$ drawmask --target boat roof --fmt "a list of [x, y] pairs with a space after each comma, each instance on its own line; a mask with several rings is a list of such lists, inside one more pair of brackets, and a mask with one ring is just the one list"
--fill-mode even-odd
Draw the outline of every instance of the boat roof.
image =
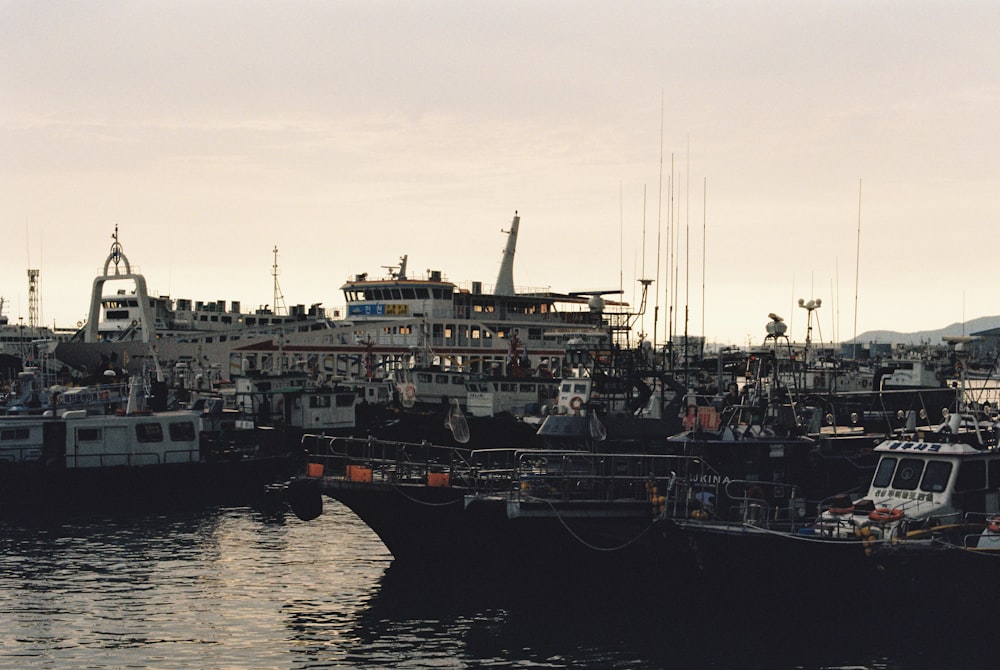
[[924, 440], [889, 439], [884, 441], [874, 448], [876, 452], [891, 452], [919, 455], [926, 454], [963, 456], [987, 453], [968, 444], [955, 442], [939, 442]]

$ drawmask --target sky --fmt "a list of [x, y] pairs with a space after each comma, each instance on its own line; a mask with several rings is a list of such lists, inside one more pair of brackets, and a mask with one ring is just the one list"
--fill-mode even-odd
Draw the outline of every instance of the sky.
[[991, 272], [1000, 239], [1000, 3], [937, 1], [450, 1], [223, 0], [115, 1], [0, 0], [0, 290], [9, 320], [28, 319], [27, 268], [40, 269], [41, 322], [67, 328], [86, 317], [93, 279], [102, 269], [116, 227], [126, 255], [154, 293], [195, 300], [240, 300], [244, 307], [272, 304], [275, 246], [283, 303], [342, 307], [341, 284], [356, 273], [380, 274], [407, 254], [411, 274], [437, 269], [457, 284], [494, 284], [513, 212], [522, 217], [513, 277], [519, 290], [622, 290], [624, 299], [638, 307], [638, 278], [654, 279], [642, 328], [661, 343], [670, 329], [737, 346], [763, 342], [769, 312], [783, 316], [797, 342], [806, 337], [807, 313], [796, 301], [820, 298], [811, 339], [829, 342], [877, 329], [913, 332], [1000, 313]]

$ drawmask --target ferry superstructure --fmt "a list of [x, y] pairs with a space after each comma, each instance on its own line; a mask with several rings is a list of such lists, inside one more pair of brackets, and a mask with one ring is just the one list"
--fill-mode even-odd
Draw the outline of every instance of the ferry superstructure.
[[[198, 316], [219, 317], [206, 322], [219, 327], [199, 329], [170, 328], [158, 311], [157, 300], [148, 296], [144, 278], [129, 267], [117, 238], [100, 277], [95, 280], [88, 324], [77, 341], [61, 344], [56, 355], [75, 368], [93, 371], [109, 364], [136, 371], [154, 358], [165, 370], [181, 368], [205, 381], [210, 376], [223, 379], [251, 370], [273, 372], [293, 370], [308, 371], [325, 380], [370, 380], [389, 376], [392, 370], [424, 365], [466, 371], [471, 375], [504, 374], [509, 363], [510, 340], [517, 336], [532, 368], [546, 368], [555, 376], [561, 372], [567, 339], [572, 336], [609, 341], [629, 306], [604, 300], [602, 292], [556, 293], [549, 290], [515, 291], [513, 280], [513, 264], [520, 219], [515, 212], [495, 287], [490, 288], [475, 280], [464, 287], [447, 279], [441, 271], [429, 271], [426, 276], [411, 276], [406, 255], [381, 278], [357, 273], [339, 287], [347, 304], [340, 318], [328, 318], [317, 302], [307, 313], [303, 308], [278, 321], [271, 315], [246, 315], [233, 310], [203, 310]], [[101, 289], [110, 278], [133, 280], [135, 292], [105, 295]], [[113, 321], [121, 327], [108, 328]]]

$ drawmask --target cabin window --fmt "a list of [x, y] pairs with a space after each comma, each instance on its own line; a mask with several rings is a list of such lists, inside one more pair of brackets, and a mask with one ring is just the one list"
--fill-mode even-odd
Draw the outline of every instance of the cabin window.
[[163, 441], [163, 433], [161, 424], [157, 423], [138, 423], [135, 427], [135, 431], [138, 442], [146, 443]]
[[897, 458], [883, 457], [879, 462], [877, 469], [872, 482], [873, 487], [881, 488], [888, 487], [891, 482], [892, 476], [896, 463]]
[[426, 300], [430, 298], [430, 293], [427, 288], [420, 287], [415, 289], [415, 295], [417, 299]]
[[102, 428], [78, 428], [76, 434], [78, 442], [98, 442], [102, 441]]
[[129, 319], [129, 312], [126, 310], [114, 310], [112, 311], [107, 311], [105, 315], [106, 319], [111, 320]]
[[460, 385], [464, 385], [465, 381], [463, 376], [459, 375], [452, 378], [451, 383], [454, 384]]
[[25, 427], [22, 428], [8, 429], [0, 431], [0, 440], [26, 440], [29, 436], [29, 429]]
[[439, 374], [435, 376], [435, 383], [442, 384], [448, 384], [449, 380], [448, 376], [443, 374]]
[[535, 384], [520, 384], [520, 391], [524, 393], [533, 393], [535, 390]]
[[432, 383], [432, 375], [428, 373], [417, 373], [416, 378], [419, 383]]
[[915, 490], [920, 480], [924, 465], [924, 460], [909, 458], [903, 458], [900, 462], [892, 482], [892, 488], [900, 490]]
[[196, 433], [193, 422], [185, 421], [183, 422], [172, 422], [167, 425], [171, 442], [193, 442], [196, 438]]
[[309, 407], [312, 409], [323, 408], [327, 408], [331, 407], [331, 398], [327, 395], [311, 395], [309, 398]]
[[921, 483], [921, 490], [928, 492], [943, 492], [946, 487], [952, 471], [952, 464], [947, 461], [930, 461], [927, 464], [923, 479]]
[[981, 461], [967, 461], [960, 464], [956, 484], [956, 491], [966, 491], [981, 490], [986, 488], [986, 471], [985, 462]]
[[412, 300], [416, 298], [415, 292], [413, 288], [401, 288], [402, 294], [402, 298], [406, 300]]
[[336, 402], [336, 407], [349, 407], [355, 405], [355, 396], [350, 394], [339, 394], [335, 396]]

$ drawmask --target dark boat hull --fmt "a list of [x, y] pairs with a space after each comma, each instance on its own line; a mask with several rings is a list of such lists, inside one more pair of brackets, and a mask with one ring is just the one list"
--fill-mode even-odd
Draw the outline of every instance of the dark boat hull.
[[0, 516], [5, 518], [64, 517], [95, 513], [124, 514], [135, 512], [153, 512], [195, 508], [215, 504], [255, 504], [267, 500], [269, 485], [286, 481], [302, 468], [299, 455], [274, 455], [274, 456], [136, 467], [73, 468], [54, 468], [36, 464], [0, 464]]

